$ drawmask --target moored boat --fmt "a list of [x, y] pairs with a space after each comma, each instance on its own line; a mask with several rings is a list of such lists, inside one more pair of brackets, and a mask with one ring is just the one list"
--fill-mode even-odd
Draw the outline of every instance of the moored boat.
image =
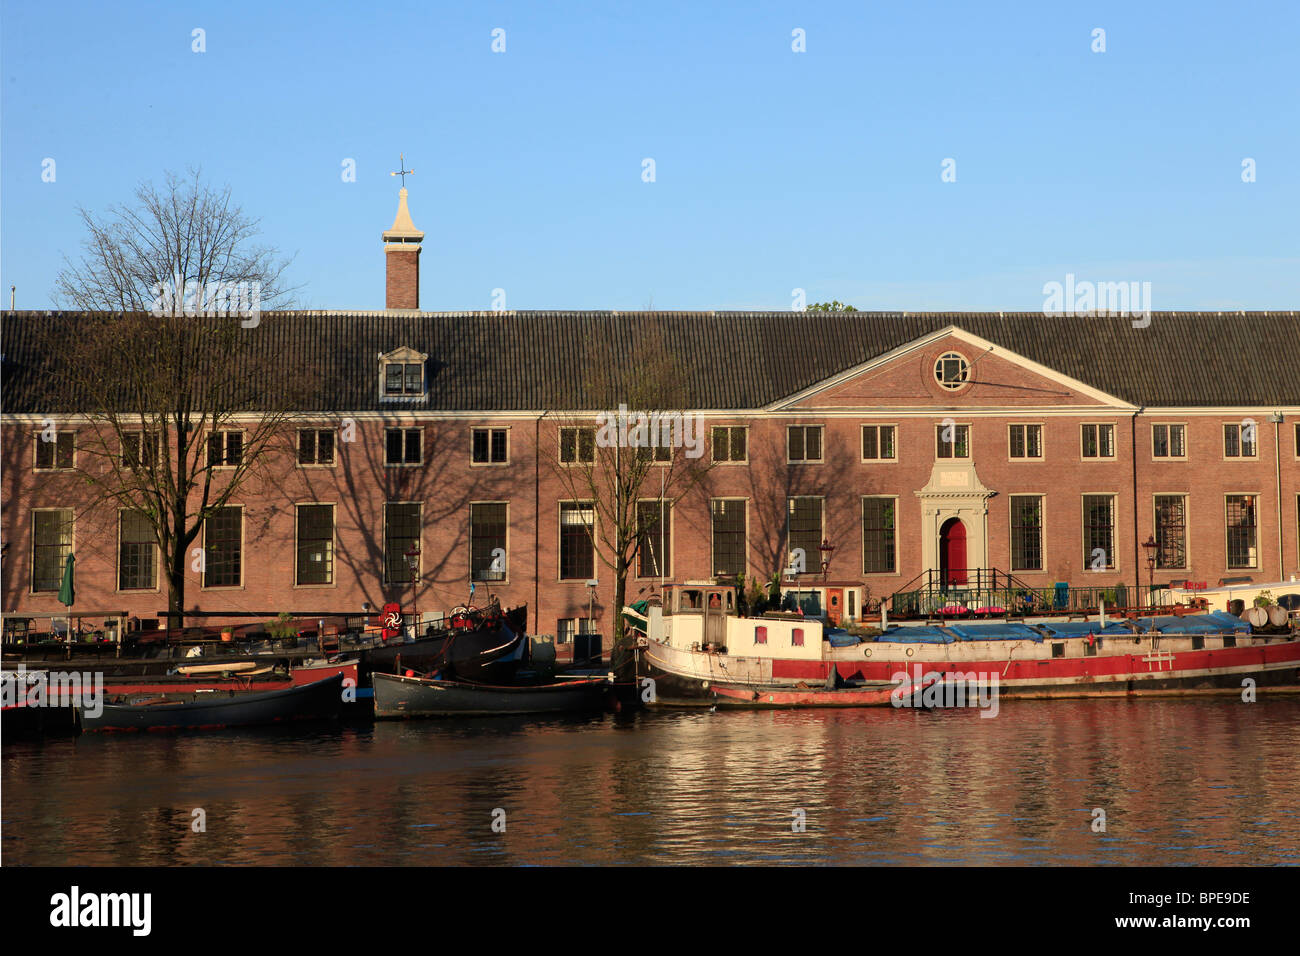
[[392, 673], [409, 668], [425, 672], [438, 672], [446, 679], [509, 685], [520, 666], [520, 648], [526, 637], [523, 626], [516, 622], [522, 608], [503, 613], [496, 605], [483, 610], [469, 609], [451, 617], [449, 626], [436, 635], [404, 643], [369, 648], [362, 654], [362, 672], [371, 674]]
[[305, 685], [270, 691], [202, 691], [188, 694], [120, 696], [102, 704], [97, 712], [81, 708], [81, 723], [85, 732], [203, 730], [264, 725], [290, 721], [335, 719], [339, 716], [343, 701], [344, 674], [340, 673]]
[[375, 718], [435, 717], [446, 716], [484, 716], [591, 711], [605, 708], [611, 685], [608, 679], [582, 679], [542, 685], [495, 686], [399, 675], [374, 674]]
[[1300, 692], [1300, 634], [1253, 630], [1250, 624], [1222, 612], [1163, 615], [1130, 620], [1030, 621], [893, 626], [874, 636], [860, 637], [826, 626], [819, 619], [788, 614], [750, 618], [737, 615], [734, 588], [705, 582], [665, 586], [662, 606], [648, 607], [637, 676], [654, 680], [654, 704], [713, 706], [715, 684], [795, 688], [800, 684], [822, 684], [834, 673], [837, 680], [854, 683], [895, 681], [899, 673], [920, 673], [996, 685], [1001, 699], [1154, 695], [1242, 694], [1244, 688]]
[[913, 707], [924, 706], [921, 694], [940, 680], [939, 675], [928, 675], [915, 680], [909, 677], [898, 683], [878, 684], [862, 687], [851, 686], [831, 688], [775, 686], [760, 686], [737, 684], [715, 683], [710, 687], [717, 707], [755, 709], [894, 707]]

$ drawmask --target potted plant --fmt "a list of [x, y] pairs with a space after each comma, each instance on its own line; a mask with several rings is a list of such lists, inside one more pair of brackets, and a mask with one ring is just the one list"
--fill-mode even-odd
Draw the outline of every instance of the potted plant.
[[281, 612], [276, 619], [267, 623], [267, 630], [272, 640], [281, 641], [288, 647], [296, 646], [298, 633], [297, 626], [292, 623], [292, 616], [287, 612]]

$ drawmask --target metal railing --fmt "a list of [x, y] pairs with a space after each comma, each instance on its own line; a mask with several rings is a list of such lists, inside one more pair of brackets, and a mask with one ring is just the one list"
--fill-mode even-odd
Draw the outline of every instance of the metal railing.
[[1103, 601], [1108, 608], [1123, 608], [1128, 604], [1129, 590], [1124, 584], [1074, 587], [1061, 583], [1046, 587], [1030, 587], [1008, 573], [995, 569], [962, 569], [925, 572], [912, 582], [920, 586], [895, 592], [890, 598], [890, 615], [895, 618], [963, 617], [1086, 613], [1096, 612]]

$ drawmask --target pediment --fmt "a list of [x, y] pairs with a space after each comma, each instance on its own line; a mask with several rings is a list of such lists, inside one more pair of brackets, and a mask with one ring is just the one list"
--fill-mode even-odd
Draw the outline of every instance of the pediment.
[[[902, 409], [1060, 409], [1061, 407], [1135, 409], [1132, 404], [957, 327], [949, 326], [845, 371], [769, 406], [772, 410], [819, 411]], [[935, 370], [945, 356], [957, 356], [966, 378], [955, 387], [946, 387]]]
[[402, 346], [387, 353], [380, 353], [378, 357], [381, 362], [422, 363], [427, 361], [428, 355], [408, 346]]

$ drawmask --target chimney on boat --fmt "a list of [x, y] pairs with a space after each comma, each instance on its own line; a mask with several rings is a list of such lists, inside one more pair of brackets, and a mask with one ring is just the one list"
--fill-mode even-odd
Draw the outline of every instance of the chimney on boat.
[[419, 310], [419, 260], [424, 233], [416, 228], [411, 218], [407, 203], [408, 190], [403, 186], [399, 192], [399, 206], [392, 227], [383, 233], [386, 263], [386, 309]]

